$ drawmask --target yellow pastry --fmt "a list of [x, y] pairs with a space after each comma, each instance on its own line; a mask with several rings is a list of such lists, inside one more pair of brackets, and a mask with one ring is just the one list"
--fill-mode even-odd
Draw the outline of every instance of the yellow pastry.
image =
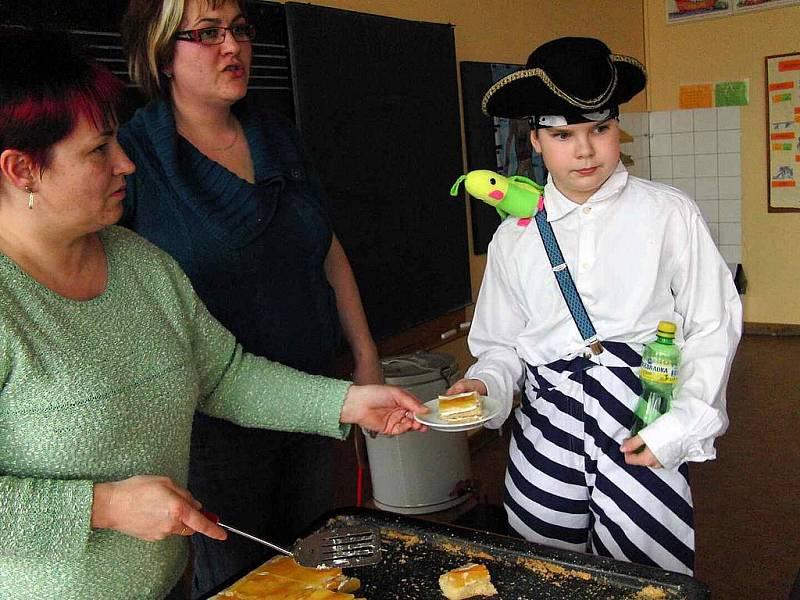
[[438, 401], [438, 408], [440, 417], [444, 420], [452, 422], [457, 422], [476, 419], [482, 415], [482, 404], [481, 399], [475, 391], [447, 396], [439, 396]]
[[359, 579], [346, 577], [339, 568], [324, 568], [318, 569], [299, 566], [292, 558], [286, 556], [276, 556], [252, 571], [229, 587], [212, 598], [212, 600], [357, 600], [352, 593], [360, 587]]
[[497, 591], [491, 582], [489, 572], [486, 566], [482, 564], [469, 563], [465, 565], [442, 574], [439, 579], [439, 584], [442, 592], [448, 600], [462, 600], [476, 596], [491, 596], [496, 595]]

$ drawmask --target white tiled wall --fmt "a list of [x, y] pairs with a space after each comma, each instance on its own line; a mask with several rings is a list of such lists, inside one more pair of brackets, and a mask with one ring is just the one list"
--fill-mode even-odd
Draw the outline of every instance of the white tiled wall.
[[628, 168], [633, 175], [669, 184], [683, 191], [696, 201], [723, 256], [728, 263], [741, 263], [741, 156], [740, 107], [722, 107], [706, 109], [663, 111], [648, 113], [625, 113], [620, 116], [621, 128], [633, 137], [634, 141], [622, 145], [622, 151], [633, 158], [635, 164]]

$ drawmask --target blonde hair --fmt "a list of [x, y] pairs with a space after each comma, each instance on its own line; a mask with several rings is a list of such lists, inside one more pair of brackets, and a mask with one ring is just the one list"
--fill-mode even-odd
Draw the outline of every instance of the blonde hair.
[[[164, 67], [172, 63], [174, 48], [174, 35], [179, 29], [187, 3], [192, 0], [131, 0], [122, 21], [121, 28], [123, 41], [128, 57], [128, 69], [131, 80], [141, 88], [147, 97], [168, 96], [169, 92], [168, 78], [163, 72]], [[213, 9], [217, 9], [230, 2], [234, 2], [244, 14], [244, 0], [196, 0]]]

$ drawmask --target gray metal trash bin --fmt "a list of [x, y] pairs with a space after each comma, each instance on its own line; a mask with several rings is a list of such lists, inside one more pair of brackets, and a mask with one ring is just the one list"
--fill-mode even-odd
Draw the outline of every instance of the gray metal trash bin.
[[[466, 432], [449, 433], [431, 430], [425, 433], [411, 432], [397, 437], [379, 436], [366, 439], [374, 501], [377, 507], [383, 510], [404, 514], [425, 514], [457, 506], [468, 499], [471, 475], [469, 451]], [[386, 383], [402, 387], [412, 392], [424, 402], [437, 397], [461, 376], [453, 357], [445, 354], [418, 352], [413, 354], [383, 358], [382, 362]]]

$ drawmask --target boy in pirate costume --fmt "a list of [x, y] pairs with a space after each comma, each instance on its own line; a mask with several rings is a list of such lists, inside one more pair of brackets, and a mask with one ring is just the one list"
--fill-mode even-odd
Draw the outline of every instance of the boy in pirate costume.
[[[687, 462], [714, 459], [713, 439], [726, 430], [725, 389], [733, 356], [741, 335], [741, 304], [729, 270], [718, 252], [696, 205], [678, 189], [630, 176], [620, 161], [618, 107], [645, 87], [645, 68], [633, 58], [613, 54], [601, 41], [587, 38], [561, 38], [542, 45], [531, 54], [525, 68], [504, 78], [490, 88], [482, 101], [486, 115], [531, 119], [531, 141], [549, 169], [542, 209], [530, 224], [508, 217], [494, 234], [469, 338], [470, 350], [478, 361], [448, 393], [471, 390], [503, 400], [505, 411], [488, 425], [498, 427], [510, 416], [513, 393], [522, 392], [521, 406], [514, 411], [512, 442], [505, 481], [505, 503], [510, 526], [524, 538], [548, 545], [582, 551], [692, 574], [694, 561], [694, 531]], [[682, 355], [678, 389], [669, 412], [628, 440], [640, 387], [638, 375], [643, 345], [653, 339], [659, 319], [676, 322]]]

